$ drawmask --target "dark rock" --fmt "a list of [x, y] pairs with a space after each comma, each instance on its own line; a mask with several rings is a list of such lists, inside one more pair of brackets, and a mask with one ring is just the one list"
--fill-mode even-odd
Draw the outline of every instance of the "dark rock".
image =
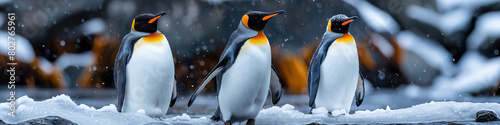
[[6, 125], [6, 123], [2, 120], [0, 120], [0, 125]]
[[171, 124], [160, 122], [153, 122], [144, 124], [142, 125], [169, 125]]
[[485, 122], [494, 121], [498, 121], [500, 120], [497, 116], [493, 111], [485, 110], [481, 110], [477, 112], [476, 115], [476, 122]]
[[77, 125], [76, 123], [72, 122], [71, 121], [58, 116], [47, 116], [47, 117], [35, 119], [30, 120], [19, 123], [16, 125], [34, 125], [32, 124], [39, 125]]

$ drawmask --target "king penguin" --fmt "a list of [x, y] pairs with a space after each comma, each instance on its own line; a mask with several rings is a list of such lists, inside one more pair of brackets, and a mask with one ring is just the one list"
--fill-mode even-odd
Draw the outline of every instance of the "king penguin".
[[174, 61], [168, 41], [162, 33], [157, 30], [157, 22], [160, 17], [166, 14], [165, 11], [157, 14], [153, 14], [147, 13], [136, 16], [132, 22], [131, 31], [123, 39], [115, 60], [114, 75], [115, 85], [117, 92], [118, 101], [117, 108], [118, 112], [136, 112], [141, 109], [144, 110], [145, 114], [152, 117], [160, 117], [166, 114], [169, 107], [172, 107], [176, 100], [177, 95], [176, 90], [176, 81], [174, 71]]
[[357, 49], [355, 41], [348, 31], [351, 22], [358, 17], [348, 17], [342, 14], [338, 14], [330, 18], [327, 27], [320, 44], [316, 50], [311, 60], [308, 75], [308, 90], [310, 99], [309, 104], [311, 110], [317, 107], [325, 107], [329, 112], [334, 110], [345, 111], [345, 113], [349, 113], [352, 102], [354, 97], [356, 100], [356, 106], [361, 105], [364, 97], [364, 83], [363, 78], [359, 69], [359, 65]]
[[231, 124], [235, 122], [242, 122], [248, 119], [247, 124], [254, 124], [256, 117], [264, 104], [269, 91], [272, 93], [272, 103], [277, 104], [281, 96], [281, 84], [277, 73], [271, 62], [271, 50], [269, 42], [263, 31], [264, 27], [270, 19], [280, 14], [285, 13], [283, 10], [272, 12], [250, 11], [243, 16], [236, 31], [233, 32], [222, 54], [218, 63], [205, 78], [190, 99], [188, 105], [190, 107], [199, 92], [201, 92], [209, 81], [216, 76], [218, 99], [218, 108], [212, 118], [213, 120], [218, 121], [222, 120], [226, 124]]

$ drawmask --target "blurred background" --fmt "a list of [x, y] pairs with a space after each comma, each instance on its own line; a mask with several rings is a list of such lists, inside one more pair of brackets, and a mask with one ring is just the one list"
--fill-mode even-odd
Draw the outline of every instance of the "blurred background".
[[[403, 107], [433, 100], [477, 101], [479, 102], [500, 101], [498, 97], [500, 84], [500, 0], [439, 0], [435, 1], [417, 0], [366, 0], [347, 1], [335, 0], [235, 0], [174, 0], [170, 1], [156, 0], [145, 1], [119, 0], [46, 0], [42, 1], [20, 0], [0, 0], [0, 68], [2, 72], [0, 84], [1, 97], [7, 98], [8, 94], [7, 49], [7, 13], [16, 13], [16, 36], [17, 40], [16, 59], [16, 96], [27, 95], [39, 100], [60, 94], [70, 95], [76, 102], [98, 107], [116, 102], [113, 78], [114, 60], [122, 39], [130, 30], [132, 20], [137, 14], [165, 12], [168, 14], [159, 19], [158, 28], [168, 39], [173, 52], [178, 83], [177, 85], [181, 100], [186, 100], [205, 76], [216, 64], [232, 32], [236, 29], [243, 14], [251, 10], [267, 11], [286, 10], [287, 13], [272, 19], [267, 25], [264, 32], [270, 41], [272, 49], [272, 62], [280, 74], [286, 94], [283, 104], [292, 103], [307, 106], [307, 74], [309, 62], [325, 31], [328, 19], [337, 13], [361, 18], [351, 23], [350, 32], [356, 40], [358, 49], [361, 71], [365, 80], [367, 95], [364, 109], [375, 108], [390, 104]], [[215, 103], [215, 84], [209, 84], [205, 93], [209, 93], [207, 99]], [[185, 102], [181, 101], [176, 106], [185, 108]]]

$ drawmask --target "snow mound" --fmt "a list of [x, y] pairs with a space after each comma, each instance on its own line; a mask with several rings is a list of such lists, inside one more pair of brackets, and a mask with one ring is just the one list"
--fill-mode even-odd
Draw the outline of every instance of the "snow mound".
[[[33, 48], [31, 44], [27, 39], [22, 36], [18, 34], [17, 34], [14, 36], [15, 40], [15, 58], [24, 63], [28, 63], [28, 64], [33, 62], [36, 56]], [[5, 31], [0, 31], [0, 41], [1, 45], [0, 43], [0, 54], [3, 55], [7, 56], [9, 51], [8, 48], [9, 45], [7, 44], [8, 40], [8, 36], [11, 36]], [[1, 21], [0, 23], [1, 25]]]
[[500, 23], [497, 22], [500, 20], [500, 12], [498, 11], [494, 11], [496, 12], [491, 12], [481, 15], [478, 19], [475, 25], [476, 25], [473, 31], [467, 40], [468, 49], [479, 49], [481, 45], [485, 42], [488, 37], [496, 38], [500, 37]]
[[366, 24], [371, 28], [378, 32], [385, 32], [395, 35], [398, 31], [399, 33], [400, 28], [397, 22], [393, 19], [391, 15], [387, 13], [373, 5], [366, 1], [358, 1], [346, 0], [343, 2], [345, 2], [351, 5], [357, 9], [360, 15], [359, 15]]
[[[384, 109], [357, 111], [353, 114], [345, 114], [344, 116], [342, 111], [333, 111], [332, 115], [328, 115], [328, 111], [324, 108], [318, 108], [312, 111], [312, 114], [304, 113], [296, 110], [294, 106], [289, 104], [262, 109], [256, 119], [256, 124], [308, 124], [313, 122], [320, 123], [333, 123], [337, 124], [344, 123], [356, 124], [377, 123], [419, 123], [442, 122], [474, 122], [476, 111], [483, 110], [490, 110], [497, 113], [500, 112], [500, 104], [496, 103], [482, 103], [460, 102], [430, 102], [406, 108], [400, 109], [392, 109], [388, 106]], [[35, 101], [31, 98], [24, 96], [18, 99], [16, 103], [17, 105], [16, 117], [7, 116], [8, 108], [8, 102], [0, 103], [0, 119], [9, 124], [13, 124], [33, 119], [49, 116], [59, 116], [69, 120], [78, 124], [88, 125], [97, 124], [143, 124], [147, 123], [186, 124], [214, 124], [216, 123], [207, 118], [208, 115], [201, 116], [191, 115], [184, 113], [181, 115], [167, 115], [161, 118], [152, 118], [147, 116], [142, 113], [117, 113], [115, 105], [111, 104], [103, 107], [99, 109], [82, 104], [77, 105], [69, 96], [63, 94], [43, 101]]]

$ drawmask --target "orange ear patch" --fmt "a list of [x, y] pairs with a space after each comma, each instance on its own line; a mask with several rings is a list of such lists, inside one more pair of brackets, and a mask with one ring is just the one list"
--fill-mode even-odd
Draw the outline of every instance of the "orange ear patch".
[[335, 42], [354, 42], [354, 40], [353, 36], [348, 33], [343, 33], [345, 34], [341, 37], [335, 40]]
[[330, 32], [334, 32], [331, 30], [331, 21], [329, 21], [328, 24], [327, 28]]
[[249, 16], [245, 14], [242, 18], [242, 20], [241, 20], [244, 26], [248, 28], [249, 28], [248, 24]]
[[131, 25], [132, 30], [136, 31], [134, 27], [135, 25], [135, 19], [133, 19], [132, 26]]

